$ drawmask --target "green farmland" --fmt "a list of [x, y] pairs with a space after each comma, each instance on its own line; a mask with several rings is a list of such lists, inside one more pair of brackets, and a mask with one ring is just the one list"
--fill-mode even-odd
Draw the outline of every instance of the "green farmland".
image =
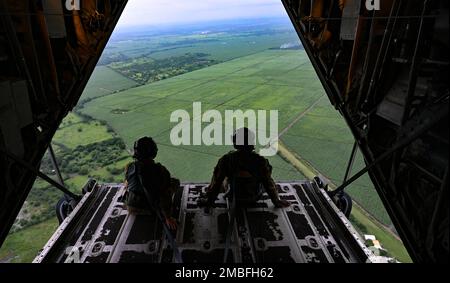
[[154, 31], [123, 31], [113, 35], [113, 39], [108, 45], [99, 63], [101, 65], [108, 65], [114, 63], [123, 63], [138, 59], [147, 59], [158, 60], [167, 58], [180, 56], [188, 53], [208, 53], [210, 59], [221, 61], [226, 61], [263, 51], [272, 48], [277, 48], [286, 43], [298, 42], [298, 38], [286, 19], [269, 20], [265, 19], [263, 20], [253, 20], [247, 23], [231, 23], [229, 22], [224, 25], [206, 27], [202, 25], [198, 26], [186, 26], [184, 30], [180, 27], [176, 27], [176, 31], [172, 30], [168, 32]]
[[84, 91], [83, 95], [82, 100], [86, 100], [110, 94], [121, 90], [125, 90], [134, 87], [138, 85], [138, 83], [130, 79], [123, 76], [114, 70], [108, 67], [104, 66], [99, 66], [95, 68], [95, 69]]
[[[339, 184], [343, 182], [345, 171], [352, 149], [354, 142], [353, 136], [344, 121], [336, 110], [330, 105], [329, 100], [325, 98], [288, 131], [281, 139], [288, 147], [299, 155], [334, 184]], [[391, 221], [375, 191], [368, 175], [365, 175], [348, 188], [348, 191], [354, 199], [368, 211], [378, 220], [386, 225], [391, 225]], [[364, 167], [364, 162], [362, 156], [358, 154], [352, 173], [355, 173]]]
[[26, 228], [18, 232], [11, 234], [4, 243], [0, 251], [0, 258], [1, 262], [12, 263], [31, 263], [36, 256], [38, 251], [41, 249], [56, 230], [58, 226], [56, 217], [52, 218]]
[[[203, 111], [215, 109], [222, 113], [226, 110], [243, 109], [279, 110], [280, 128], [286, 126], [301, 112], [307, 109], [315, 100], [318, 93], [300, 85], [296, 87], [295, 78], [306, 72], [311, 72], [306, 54], [295, 51], [270, 50], [240, 58], [159, 82], [135, 88], [100, 98], [86, 103], [80, 112], [99, 120], [106, 121], [130, 148], [134, 141], [141, 136], [148, 135], [154, 137], [160, 146], [159, 160], [170, 168], [174, 175], [185, 181], [209, 181], [212, 169], [220, 156], [232, 147], [212, 146], [186, 146], [176, 147], [172, 146], [169, 138], [171, 129], [176, 125], [170, 122], [170, 116], [173, 111], [180, 109], [186, 110], [192, 114], [192, 102], [202, 102]], [[293, 180], [304, 178], [292, 166], [276, 156], [269, 159], [274, 167], [275, 177], [280, 180]], [[316, 88], [320, 85], [316, 81], [308, 88]], [[187, 162], [180, 162], [179, 156], [183, 156]], [[191, 115], [191, 119], [199, 119]], [[285, 75], [289, 72], [290, 79]]]

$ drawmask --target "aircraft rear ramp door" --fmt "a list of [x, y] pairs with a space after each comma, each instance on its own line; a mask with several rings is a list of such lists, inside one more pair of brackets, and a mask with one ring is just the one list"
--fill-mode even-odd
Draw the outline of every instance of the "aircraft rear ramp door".
[[[252, 207], [237, 209], [228, 256], [228, 263], [267, 263], [286, 262], [327, 263], [368, 262], [372, 261], [373, 254], [367, 249], [357, 233], [342, 213], [337, 209], [325, 191], [312, 182], [278, 183], [280, 197], [292, 203], [291, 207], [284, 209], [275, 209], [267, 195]], [[167, 241], [160, 223], [155, 215], [130, 215], [124, 207], [125, 189], [123, 184], [95, 184], [90, 192], [86, 193], [76, 208], [64, 221], [34, 261], [35, 263], [48, 262], [82, 262], [86, 263], [123, 262], [173, 262], [173, 251]], [[173, 216], [179, 220], [179, 226], [175, 238], [184, 263], [218, 263], [223, 262], [230, 211], [222, 193], [214, 208], [207, 212], [196, 204], [200, 193], [205, 190], [207, 184], [183, 184], [174, 196]]]

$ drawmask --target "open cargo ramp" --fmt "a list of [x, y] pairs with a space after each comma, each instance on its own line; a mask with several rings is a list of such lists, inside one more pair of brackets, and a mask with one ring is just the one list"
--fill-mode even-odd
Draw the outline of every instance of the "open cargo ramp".
[[[267, 195], [253, 206], [236, 210], [227, 262], [244, 263], [274, 263], [279, 262], [326, 263], [371, 262], [373, 255], [346, 218], [335, 206], [324, 189], [320, 188], [314, 182], [293, 182], [291, 183], [279, 183], [277, 187], [281, 198], [291, 202], [291, 207], [283, 209], [275, 209]], [[86, 263], [123, 262], [174, 262], [174, 254], [163, 232], [161, 224], [155, 215], [133, 215], [128, 213], [124, 205], [126, 190], [123, 184], [95, 184], [90, 191], [86, 192], [82, 200], [75, 209], [64, 221], [34, 262], [82, 262]], [[173, 216], [179, 220], [179, 227], [174, 235], [183, 261], [187, 263], [217, 263], [224, 262], [227, 229], [230, 219], [230, 210], [226, 201], [221, 194], [214, 208], [208, 211], [197, 206], [197, 199], [208, 184], [183, 184], [174, 196]]]

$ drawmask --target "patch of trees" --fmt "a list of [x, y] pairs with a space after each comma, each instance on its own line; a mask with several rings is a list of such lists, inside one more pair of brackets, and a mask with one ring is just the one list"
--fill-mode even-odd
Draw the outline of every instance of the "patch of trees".
[[[70, 175], [77, 174], [87, 176], [89, 172], [98, 168], [104, 167], [109, 165], [124, 158], [124, 151], [126, 147], [125, 143], [118, 136], [105, 141], [79, 146], [72, 150], [65, 148], [61, 148], [56, 157], [58, 164], [63, 175]], [[46, 153], [41, 163], [41, 171], [46, 174], [53, 175], [55, 170], [48, 153]], [[108, 131], [113, 131], [113, 129], [108, 126]]]
[[110, 167], [105, 168], [107, 169], [107, 170], [110, 174], [116, 176], [125, 174], [124, 173], [124, 168]]
[[144, 84], [162, 80], [179, 75], [197, 70], [216, 64], [221, 63], [221, 61], [210, 59], [209, 54], [197, 52], [199, 53], [187, 53], [183, 55], [156, 60], [150, 59], [150, 58], [142, 63], [130, 65], [124, 64], [123, 68], [119, 66], [113, 67], [119, 72], [125, 76], [139, 83]]
[[126, 147], [123, 141], [119, 138], [113, 138], [108, 140], [87, 145], [78, 146], [72, 151], [65, 152], [62, 154], [61, 165], [61, 170], [67, 174], [77, 174], [87, 176], [91, 170], [95, 170], [97, 168], [101, 168], [120, 160], [124, 158], [123, 154]]
[[55, 217], [55, 205], [63, 195], [62, 193], [51, 186], [49, 185], [42, 187], [33, 187], [28, 196], [27, 201], [28, 205], [23, 208], [24, 217], [16, 220], [10, 232], [13, 233], [33, 225], [40, 223], [53, 217]]
[[[78, 147], [73, 150], [67, 148], [61, 147], [57, 155], [57, 161], [64, 177], [76, 175], [88, 176], [103, 182], [123, 182], [124, 168], [117, 168], [111, 165], [124, 158], [125, 144], [120, 138], [113, 138], [108, 140]], [[46, 183], [38, 185], [36, 183], [30, 192], [27, 201], [28, 205], [24, 208], [23, 213], [29, 216], [17, 220], [11, 231], [13, 233], [25, 228], [42, 222], [55, 216], [55, 205], [64, 194]], [[40, 170], [54, 178], [54, 169], [49, 156], [47, 152], [42, 161]], [[109, 174], [106, 176], [100, 176], [90, 173], [93, 171], [104, 166]], [[82, 188], [68, 187], [74, 191], [78, 191]]]

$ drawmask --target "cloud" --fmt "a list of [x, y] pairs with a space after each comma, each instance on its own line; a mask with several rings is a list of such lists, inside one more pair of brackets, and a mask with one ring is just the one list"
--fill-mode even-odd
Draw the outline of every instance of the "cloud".
[[120, 25], [125, 26], [150, 25], [173, 23], [182, 23], [229, 19], [276, 17], [286, 16], [281, 0], [174, 0], [170, 1], [166, 0], [129, 0], [129, 1], [120, 21]]

